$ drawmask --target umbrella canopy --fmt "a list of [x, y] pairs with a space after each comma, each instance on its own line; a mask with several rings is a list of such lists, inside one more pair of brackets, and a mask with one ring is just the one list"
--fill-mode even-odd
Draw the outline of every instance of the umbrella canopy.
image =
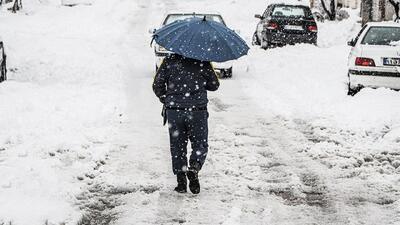
[[249, 48], [245, 41], [236, 33], [221, 23], [207, 20], [204, 16], [204, 19], [198, 18], [192, 18], [184, 20], [179, 20], [163, 27], [155, 32], [154, 37], [155, 42], [167, 50], [186, 57], [203, 61], [219, 62], [223, 62], [240, 58], [248, 53]]

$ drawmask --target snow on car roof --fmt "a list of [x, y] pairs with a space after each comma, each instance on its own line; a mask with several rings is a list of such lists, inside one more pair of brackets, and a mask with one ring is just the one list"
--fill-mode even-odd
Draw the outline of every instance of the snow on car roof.
[[291, 5], [295, 5], [310, 6], [310, 2], [307, 0], [267, 0], [268, 5], [275, 4], [280, 4]]
[[202, 12], [196, 12], [196, 10], [190, 11], [187, 10], [183, 11], [174, 11], [166, 13], [165, 16], [170, 15], [190, 15], [194, 14], [203, 15], [221, 15], [221, 13], [216, 11], [209, 11], [205, 12], [201, 11]]
[[392, 27], [400, 27], [400, 23], [395, 22], [391, 21], [386, 21], [382, 22], [368, 22], [367, 25], [370, 26], [377, 26]]

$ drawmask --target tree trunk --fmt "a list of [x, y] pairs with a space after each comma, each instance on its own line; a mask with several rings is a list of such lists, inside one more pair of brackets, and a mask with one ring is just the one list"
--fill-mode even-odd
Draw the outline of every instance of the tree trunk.
[[12, 8], [11, 9], [12, 12], [15, 13], [21, 9], [22, 9], [22, 3], [21, 1], [23, 0], [15, 0]]
[[330, 3], [330, 9], [331, 15], [330, 20], [335, 20], [336, 18], [336, 5], [335, 0], [331, 0]]
[[399, 14], [400, 6], [400, 2], [397, 2], [393, 0], [389, 0], [389, 1], [394, 8], [394, 9], [396, 16], [395, 21], [398, 21], [400, 19]]
[[325, 0], [321, 0], [321, 4], [325, 12], [327, 13], [329, 20], [333, 20], [332, 21], [336, 19], [336, 7], [335, 0], [330, 0], [330, 9], [329, 11], [325, 3]]
[[361, 9], [362, 25], [365, 25], [367, 22], [372, 21], [372, 0], [365, 0], [361, 2]]
[[386, 4], [385, 6], [386, 0], [379, 0], [379, 6], [380, 18], [383, 22], [386, 18]]

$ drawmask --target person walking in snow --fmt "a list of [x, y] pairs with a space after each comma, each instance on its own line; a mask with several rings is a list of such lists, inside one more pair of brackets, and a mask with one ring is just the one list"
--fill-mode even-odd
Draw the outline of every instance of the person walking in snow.
[[[189, 181], [189, 189], [194, 194], [200, 193], [200, 183], [198, 178], [198, 174], [205, 162], [208, 151], [208, 120], [209, 114], [207, 110], [208, 99], [207, 96], [207, 91], [216, 91], [219, 87], [219, 82], [211, 63], [183, 57], [177, 54], [173, 54], [166, 57], [156, 74], [153, 85], [153, 90], [155, 94], [164, 105], [163, 115], [164, 117], [164, 125], [167, 120], [168, 123], [173, 172], [176, 176], [178, 185], [174, 190], [180, 193], [187, 193], [187, 178]], [[188, 162], [187, 154], [187, 146], [189, 140], [191, 143], [192, 151]]]

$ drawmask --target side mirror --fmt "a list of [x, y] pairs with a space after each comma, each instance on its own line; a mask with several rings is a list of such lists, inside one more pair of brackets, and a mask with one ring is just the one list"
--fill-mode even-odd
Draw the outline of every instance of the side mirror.
[[156, 31], [156, 29], [154, 28], [150, 29], [149, 29], [148, 33], [149, 31], [149, 34], [154, 34]]
[[256, 14], [255, 17], [255, 18], [262, 19], [262, 16], [260, 14]]
[[356, 43], [354, 39], [352, 39], [346, 43], [348, 44], [346, 45], [353, 47], [357, 44]]

